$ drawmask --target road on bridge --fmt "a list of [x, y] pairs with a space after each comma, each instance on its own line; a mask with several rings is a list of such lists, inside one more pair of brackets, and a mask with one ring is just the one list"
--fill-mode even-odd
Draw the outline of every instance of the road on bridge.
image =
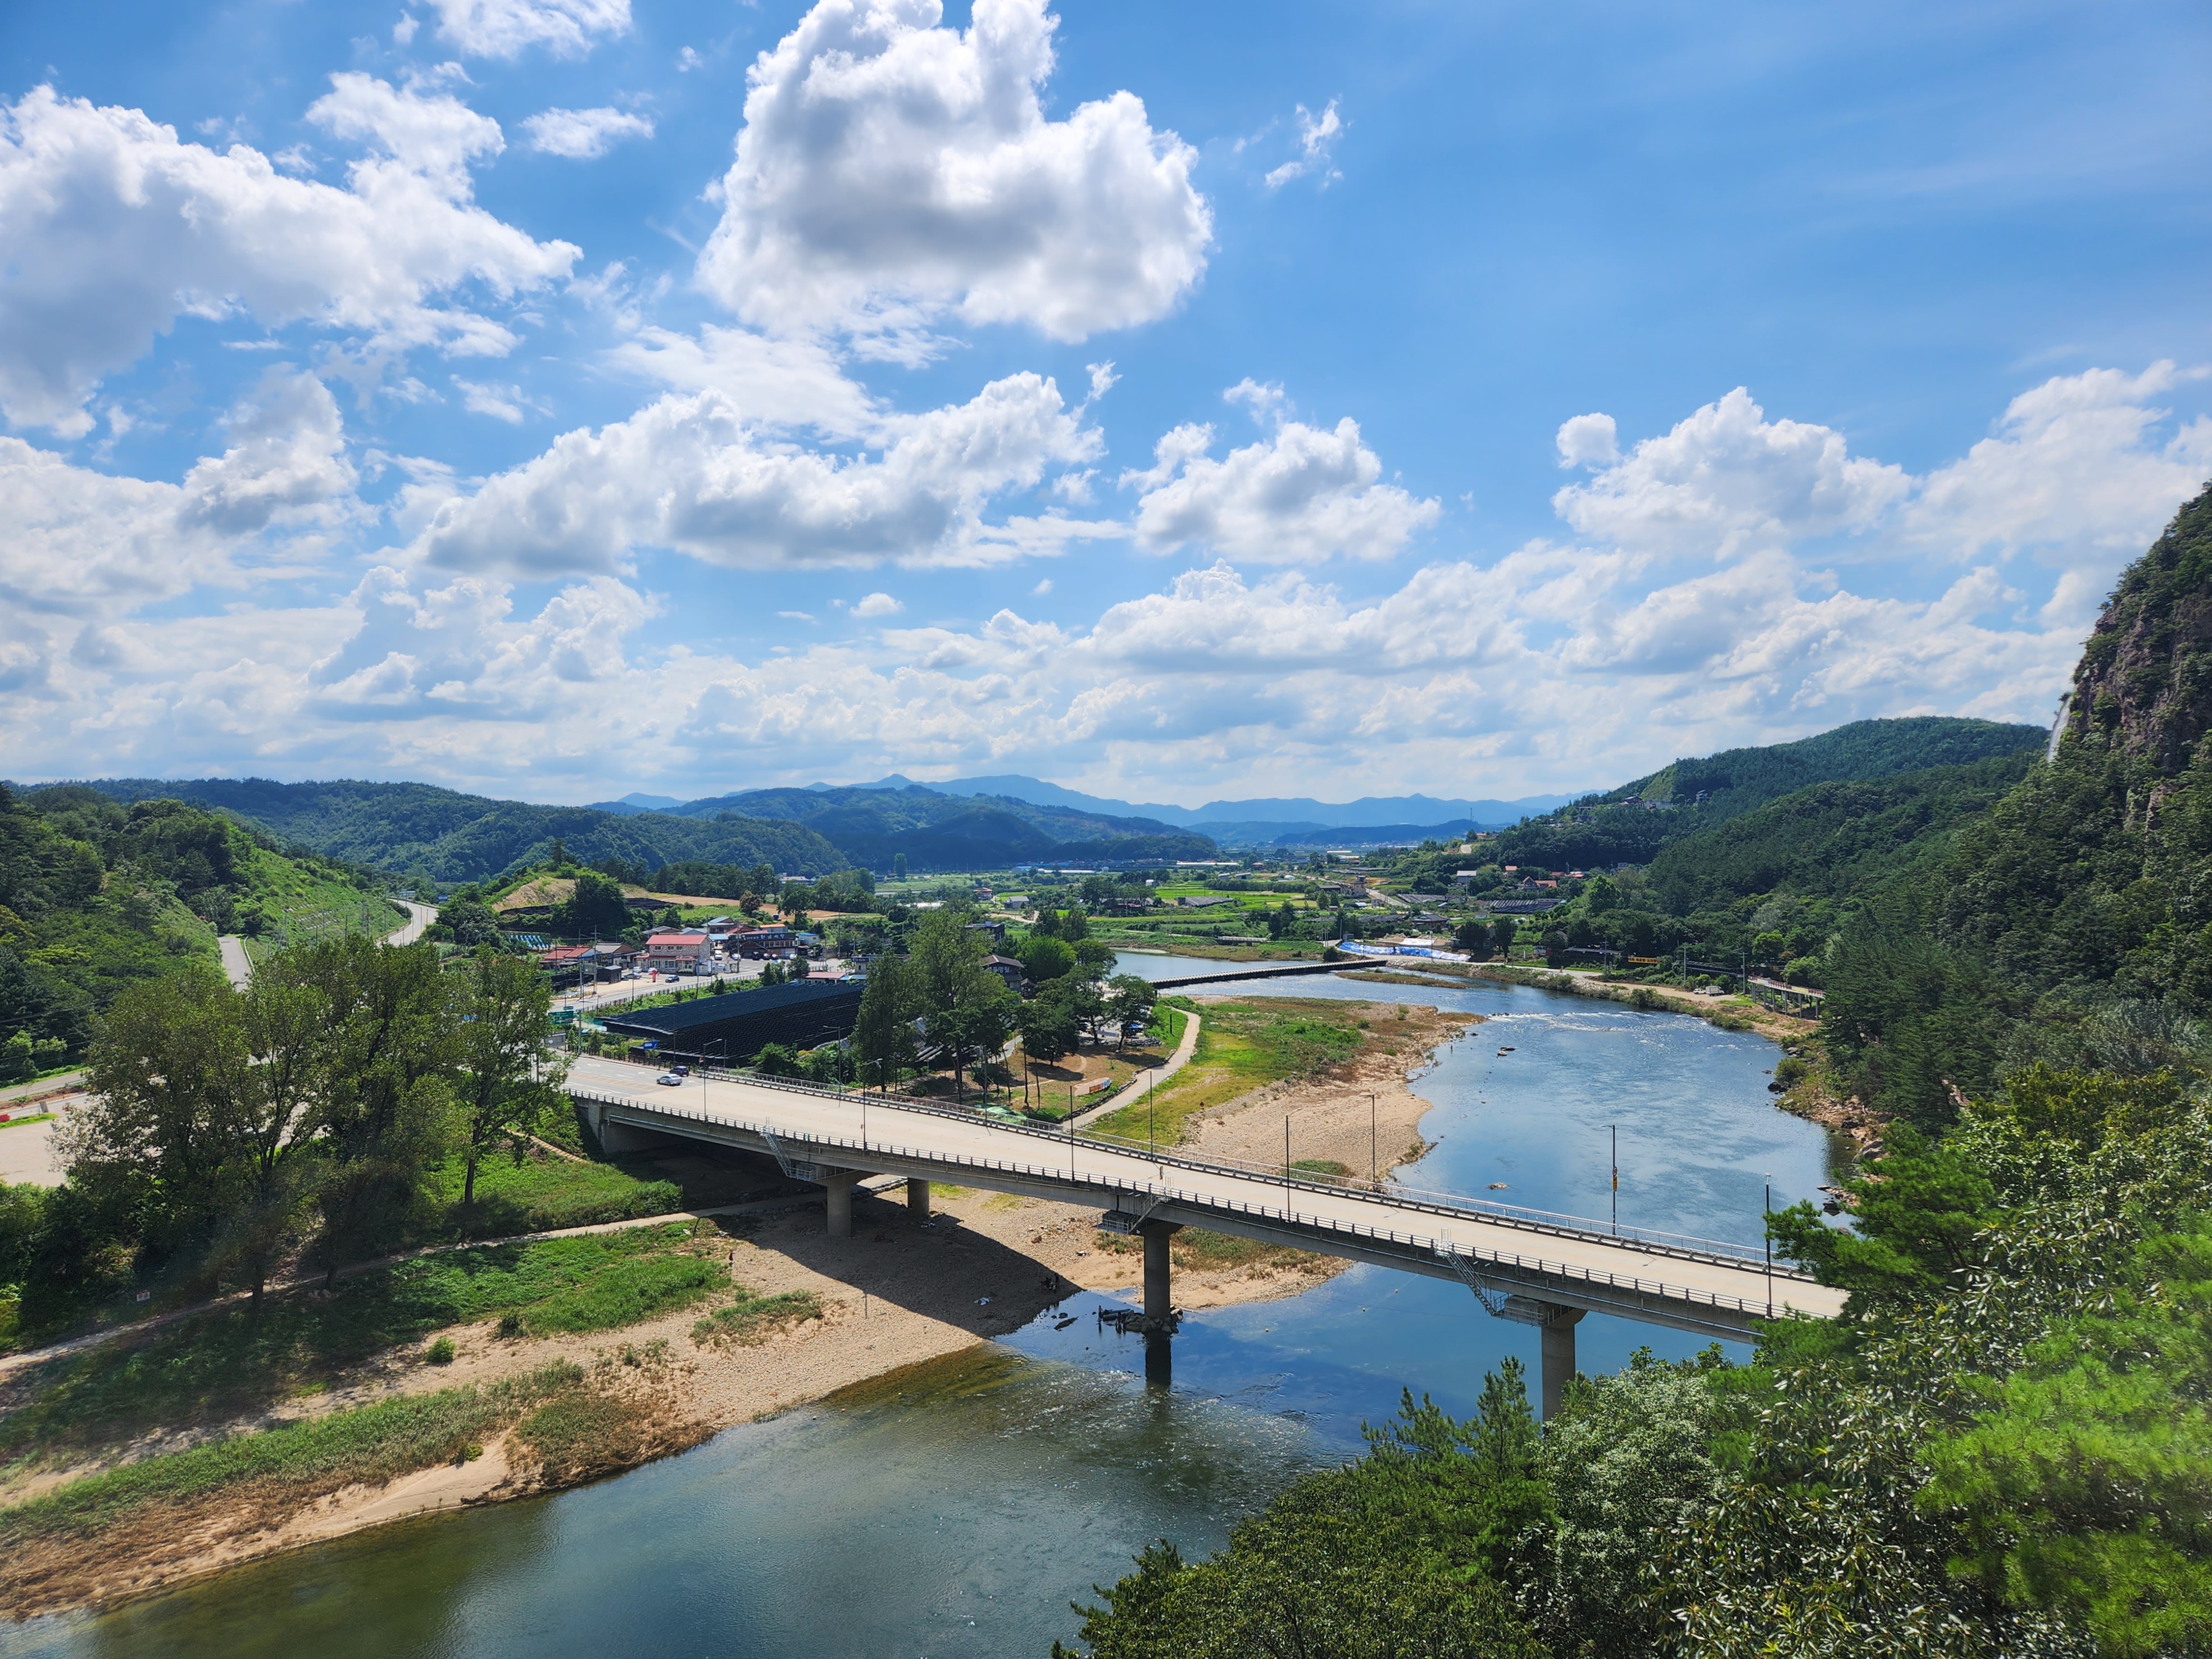
[[1604, 1224], [1455, 1199], [1419, 1198], [1387, 1185], [1381, 1193], [1010, 1125], [933, 1104], [738, 1077], [690, 1077], [679, 1086], [656, 1085], [649, 1068], [582, 1056], [574, 1062], [568, 1085], [602, 1124], [708, 1140], [813, 1166], [803, 1177], [830, 1183], [859, 1172], [897, 1174], [1097, 1206], [1146, 1235], [1148, 1265], [1157, 1233], [1161, 1275], [1157, 1295], [1148, 1283], [1147, 1313], [1165, 1316], [1166, 1230], [1195, 1224], [1468, 1283], [1492, 1312], [1546, 1328], [1546, 1396], [1556, 1401], [1554, 1350], [1571, 1374], [1571, 1324], [1586, 1311], [1598, 1311], [1745, 1340], [1759, 1319], [1794, 1312], [1826, 1318], [1841, 1312], [1844, 1294], [1735, 1247], [1650, 1233], [1613, 1235]]

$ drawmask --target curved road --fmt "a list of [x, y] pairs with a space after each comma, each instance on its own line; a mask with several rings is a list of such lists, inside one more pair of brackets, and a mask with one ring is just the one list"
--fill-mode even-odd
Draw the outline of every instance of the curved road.
[[[401, 947], [416, 941], [436, 919], [437, 907], [405, 900], [393, 899], [390, 901], [409, 912], [409, 921], [384, 936], [384, 944]], [[244, 990], [251, 977], [252, 963], [241, 936], [222, 935], [217, 939], [223, 972], [234, 990]]]

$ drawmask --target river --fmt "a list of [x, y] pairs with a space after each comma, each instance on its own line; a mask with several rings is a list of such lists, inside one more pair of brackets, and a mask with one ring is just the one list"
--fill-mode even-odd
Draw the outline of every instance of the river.
[[[732, 1429], [690, 1452], [571, 1492], [396, 1525], [257, 1564], [105, 1613], [64, 1615], [0, 1628], [0, 1655], [1003, 1655], [1042, 1653], [1075, 1632], [1068, 1603], [1119, 1575], [1139, 1548], [1161, 1535], [1200, 1555], [1298, 1474], [1357, 1454], [1359, 1423], [1390, 1415], [1404, 1387], [1469, 1413], [1486, 1370], [1512, 1353], [1535, 1375], [1537, 1332], [1489, 1317], [1459, 1285], [1358, 1266], [1294, 1299], [1189, 1314], [1174, 1346], [1174, 1387], [1146, 1389], [1140, 1347], [1083, 1316], [1062, 1331], [1050, 1315], [1011, 1338], [771, 1421]], [[1507, 985], [1374, 986], [1325, 975], [1223, 986], [1225, 994], [1422, 1002], [1486, 1014], [1488, 1022], [1442, 1050], [1416, 1086], [1435, 1105], [1422, 1126], [1434, 1149], [1401, 1174], [1413, 1185], [1605, 1219], [1618, 1130], [1620, 1222], [1755, 1244], [1768, 1183], [1777, 1206], [1817, 1194], [1830, 1152], [1824, 1131], [1776, 1110], [1765, 1089], [1774, 1046], [1692, 1019]], [[1703, 1345], [1674, 1331], [1591, 1315], [1577, 1328], [1583, 1370], [1618, 1370], [1639, 1345], [1678, 1358]], [[1122, 966], [1152, 979], [1221, 969], [1219, 962], [1128, 954]], [[1085, 1295], [1064, 1310], [1084, 1316], [1103, 1303]]]

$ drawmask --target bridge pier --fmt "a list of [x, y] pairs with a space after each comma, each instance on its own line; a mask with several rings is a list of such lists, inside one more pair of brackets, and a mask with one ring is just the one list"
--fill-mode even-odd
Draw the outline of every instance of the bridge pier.
[[1137, 1230], [1144, 1242], [1143, 1310], [1148, 1327], [1164, 1330], [1171, 1316], [1170, 1241], [1181, 1224], [1158, 1221], [1146, 1221]]
[[907, 1201], [910, 1219], [916, 1226], [927, 1224], [930, 1215], [929, 1181], [921, 1177], [908, 1177], [906, 1182]]
[[1540, 1328], [1540, 1382], [1542, 1421], [1552, 1421], [1559, 1412], [1565, 1382], [1577, 1373], [1575, 1325], [1584, 1316], [1584, 1310], [1547, 1304], [1548, 1316]]
[[827, 1193], [827, 1234], [834, 1237], [850, 1238], [853, 1235], [853, 1191], [860, 1175], [859, 1171], [826, 1169], [818, 1170], [817, 1175]]

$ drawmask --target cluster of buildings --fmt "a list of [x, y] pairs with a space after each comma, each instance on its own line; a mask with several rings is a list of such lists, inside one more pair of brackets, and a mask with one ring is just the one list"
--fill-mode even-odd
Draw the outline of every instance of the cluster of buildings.
[[710, 976], [742, 960], [793, 960], [820, 956], [821, 940], [817, 934], [778, 923], [752, 924], [718, 917], [693, 928], [657, 930], [635, 947], [617, 941], [552, 947], [539, 952], [539, 961], [552, 975], [556, 983], [623, 976], [634, 973]]

